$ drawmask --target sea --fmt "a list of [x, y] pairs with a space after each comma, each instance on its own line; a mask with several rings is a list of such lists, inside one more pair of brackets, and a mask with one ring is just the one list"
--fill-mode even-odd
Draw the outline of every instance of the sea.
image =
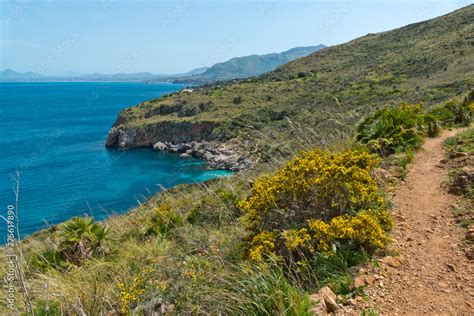
[[[92, 216], [99, 221], [111, 215], [126, 212], [159, 191], [179, 184], [201, 182], [217, 177], [228, 176], [230, 172], [209, 170], [205, 162], [194, 158], [184, 159], [174, 154], [157, 152], [150, 149], [136, 149], [130, 150], [106, 149], [104, 145], [108, 133], [120, 110], [183, 88], [183, 85], [162, 83], [62, 82], [19, 83], [18, 82], [0, 83], [0, 234], [0, 243], [5, 243], [7, 234], [9, 209], [15, 207], [20, 235], [24, 237], [47, 227], [67, 220], [75, 216]], [[19, 205], [16, 209], [16, 197]]]

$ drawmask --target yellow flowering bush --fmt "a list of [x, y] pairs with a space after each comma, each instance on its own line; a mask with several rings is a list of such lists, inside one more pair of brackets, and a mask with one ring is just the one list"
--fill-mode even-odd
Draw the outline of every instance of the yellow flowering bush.
[[333, 246], [341, 245], [359, 247], [361, 246], [370, 251], [382, 247], [388, 240], [386, 233], [391, 227], [391, 218], [385, 207], [385, 202], [379, 190], [376, 180], [372, 177], [371, 172], [378, 163], [378, 159], [366, 152], [350, 149], [337, 153], [319, 150], [304, 152], [295, 158], [273, 175], [263, 177], [255, 181], [250, 196], [238, 204], [245, 213], [243, 220], [248, 232], [248, 258], [260, 262], [263, 254], [274, 255], [287, 259], [310, 255], [316, 252], [330, 253]]
[[257, 261], [261, 261], [263, 259], [262, 254], [273, 255], [275, 248], [275, 243], [276, 239], [274, 234], [266, 231], [263, 231], [253, 237], [251, 241], [251, 248], [249, 253], [249, 257], [253, 260]]
[[144, 283], [143, 278], [139, 277], [135, 277], [131, 282], [121, 282], [116, 285], [117, 289], [117, 297], [119, 301], [120, 306], [120, 310], [122, 313], [126, 313], [137, 306], [140, 301], [141, 296], [144, 292]]

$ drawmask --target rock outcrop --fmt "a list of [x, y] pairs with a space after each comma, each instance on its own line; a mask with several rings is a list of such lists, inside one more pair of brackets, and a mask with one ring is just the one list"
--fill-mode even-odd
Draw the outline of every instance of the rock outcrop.
[[194, 141], [187, 143], [181, 143], [175, 144], [168, 142], [163, 142], [159, 141], [153, 145], [153, 148], [158, 151], [165, 151], [179, 154], [183, 158], [194, 157], [206, 160], [212, 169], [221, 169], [235, 171], [246, 169], [252, 164], [252, 162], [239, 147], [238, 144], [233, 143], [205, 142], [198, 142]]
[[179, 154], [183, 158], [195, 157], [205, 160], [209, 163], [210, 168], [237, 171], [248, 168], [252, 162], [246, 155], [241, 146], [231, 141], [227, 142], [219, 141], [213, 132], [218, 125], [214, 122], [202, 121], [163, 121], [155, 123], [150, 123], [137, 126], [126, 124], [122, 124], [127, 121], [120, 116], [109, 132], [105, 147], [114, 148], [128, 148], [151, 147], [155, 150]]
[[213, 131], [217, 124], [211, 122], [201, 121], [197, 122], [183, 121], [175, 122], [167, 121], [152, 123], [141, 126], [126, 126], [122, 125], [114, 126], [109, 132], [106, 143], [106, 147], [113, 148], [127, 148], [150, 147], [159, 142], [167, 142], [175, 144], [194, 141], [207, 141], [215, 139]]

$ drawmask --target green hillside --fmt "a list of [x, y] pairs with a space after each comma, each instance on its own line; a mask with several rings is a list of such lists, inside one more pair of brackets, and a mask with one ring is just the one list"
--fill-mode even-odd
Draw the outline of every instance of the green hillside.
[[245, 78], [254, 77], [273, 70], [282, 65], [298, 58], [301, 58], [326, 47], [321, 44], [316, 46], [302, 47], [296, 47], [280, 53], [273, 53], [261, 55], [256, 54], [242, 57], [235, 57], [227, 61], [215, 64], [208, 68], [204, 72], [193, 75], [182, 76], [171, 78], [164, 78], [167, 80], [178, 83], [182, 82], [186, 83], [203, 84], [221, 81]]
[[[379, 34], [370, 34], [347, 43], [323, 49], [307, 57], [298, 59], [256, 79], [195, 89], [191, 92], [181, 92], [146, 102], [122, 112], [114, 128], [125, 135], [127, 130], [132, 129], [136, 138], [143, 138], [141, 133], [150, 133], [155, 125], [161, 128], [150, 139], [155, 141], [172, 131], [182, 122], [207, 126], [188, 138], [190, 139], [225, 142], [233, 138], [255, 142], [255, 137], [266, 133], [279, 134], [285, 138], [296, 124], [301, 127], [300, 137], [324, 133], [331, 135], [335, 133], [351, 132], [355, 123], [369, 113], [380, 107], [396, 105], [402, 102], [423, 102], [427, 107], [462, 94], [472, 86], [474, 78], [474, 8], [472, 5], [447, 15]], [[120, 144], [120, 133], [109, 136], [109, 146], [136, 147], [135, 137], [129, 137]], [[141, 147], [153, 144], [140, 143]]]
[[[427, 134], [435, 135], [441, 128], [470, 124], [472, 116], [474, 73], [474, 4], [441, 17], [379, 34], [371, 34], [342, 45], [326, 48], [307, 57], [296, 60], [256, 79], [190, 89], [145, 102], [121, 112], [106, 141], [109, 147], [147, 147], [160, 140], [175, 145], [197, 141], [206, 143], [206, 147], [228, 147], [245, 155], [253, 164], [230, 177], [209, 181], [203, 184], [181, 185], [158, 194], [127, 214], [112, 217], [102, 222], [76, 218], [37, 233], [23, 241], [17, 250], [21, 288], [13, 295], [21, 311], [32, 308], [36, 315], [252, 315], [312, 315], [315, 293], [327, 286], [339, 296], [327, 310], [341, 306], [346, 302], [365, 302], [363, 287], [355, 286], [353, 267], [362, 264], [371, 265], [377, 255], [396, 255], [387, 248], [392, 221], [383, 179], [403, 179], [409, 163]], [[359, 127], [359, 143], [354, 144], [356, 126], [364, 117], [366, 122]], [[0, 305], [0, 314], [11, 312], [3, 301]], [[6, 280], [8, 271], [6, 267], [0, 275]], [[2, 258], [10, 250], [3, 247]], [[425, 104], [407, 105], [402, 102]]]
[[211, 80], [226, 80], [240, 78], [254, 77], [273, 70], [279, 66], [287, 63], [298, 58], [306, 56], [325, 47], [324, 45], [317, 45], [319, 46], [303, 47], [297, 47], [281, 53], [275, 53], [263, 55], [254, 55], [242, 57], [237, 57], [225, 62], [216, 64], [210, 67], [207, 71], [200, 75], [200, 79]]

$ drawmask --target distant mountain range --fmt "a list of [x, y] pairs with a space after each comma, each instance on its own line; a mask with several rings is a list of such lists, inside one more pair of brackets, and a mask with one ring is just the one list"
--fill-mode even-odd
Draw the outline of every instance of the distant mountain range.
[[325, 47], [324, 45], [318, 45], [307, 47], [297, 47], [281, 53], [275, 53], [263, 55], [253, 55], [233, 58], [225, 62], [218, 63], [210, 67], [201, 67], [182, 74], [163, 75], [153, 74], [149, 72], [132, 73], [102, 74], [98, 73], [88, 74], [80, 74], [72, 72], [67, 72], [61, 75], [49, 76], [44, 75], [34, 72], [27, 72], [23, 73], [8, 69], [0, 71], [0, 81], [6, 82], [11, 81], [62, 81], [67, 82], [108, 81], [116, 82], [131, 81], [160, 82], [187, 83], [198, 84], [244, 78], [257, 76], [275, 69], [279, 66], [300, 57], [306, 56]]
[[262, 55], [253, 55], [241, 57], [236, 57], [224, 62], [216, 64], [208, 68], [203, 73], [183, 76], [164, 77], [153, 81], [168, 81], [178, 83], [191, 83], [198, 84], [244, 78], [255, 77], [267, 72], [274, 70], [279, 66], [287, 63], [298, 58], [307, 56], [327, 46], [321, 44], [316, 46], [302, 47], [298, 47], [279, 53], [274, 53]]
[[36, 80], [44, 77], [41, 74], [33, 72], [29, 72], [21, 73], [15, 71], [11, 69], [7, 69], [3, 71], [0, 71], [0, 81], [18, 81], [26, 79], [31, 80]]
[[156, 75], [148, 72], [125, 74], [127, 73], [107, 74], [94, 73], [92, 74], [81, 74], [69, 72], [61, 75], [52, 75], [48, 76], [33, 72], [27, 72], [23, 73], [17, 72], [11, 69], [0, 71], [0, 81], [67, 81], [79, 81], [77, 82], [86, 81], [139, 81], [155, 79], [160, 77], [160, 75]]

